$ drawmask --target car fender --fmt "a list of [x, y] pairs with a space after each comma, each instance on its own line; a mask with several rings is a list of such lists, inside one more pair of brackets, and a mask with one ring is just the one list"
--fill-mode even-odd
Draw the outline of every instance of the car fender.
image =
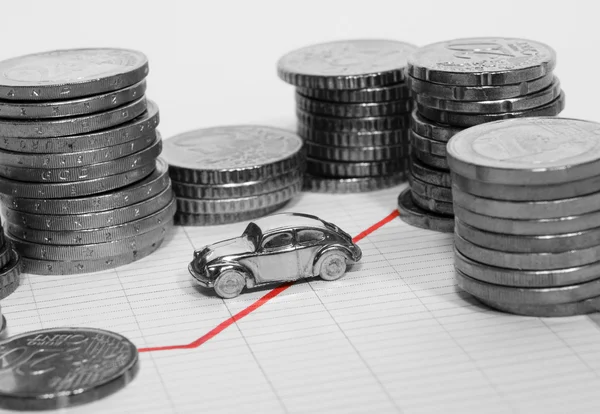
[[318, 251], [314, 258], [313, 263], [313, 275], [318, 275], [319, 271], [318, 267], [320, 259], [327, 253], [335, 250], [344, 253], [348, 262], [353, 263], [352, 254], [350, 250], [347, 247], [340, 244], [332, 244], [325, 246], [322, 250]]
[[219, 262], [210, 266], [218, 269], [219, 273], [228, 270], [235, 270], [240, 272], [246, 275], [246, 286], [249, 288], [253, 287], [255, 284], [254, 276], [250, 269], [243, 265], [239, 263], [235, 262]]

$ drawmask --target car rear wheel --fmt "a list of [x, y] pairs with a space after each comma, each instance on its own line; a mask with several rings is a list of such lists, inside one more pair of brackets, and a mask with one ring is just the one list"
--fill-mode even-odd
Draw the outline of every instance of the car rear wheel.
[[244, 274], [236, 270], [226, 270], [220, 274], [216, 280], [214, 285], [214, 289], [218, 296], [227, 299], [237, 297], [242, 291], [246, 284], [246, 279]]
[[322, 279], [330, 281], [336, 280], [340, 278], [345, 274], [347, 265], [346, 260], [346, 256], [341, 253], [336, 251], [332, 251], [324, 254], [319, 261], [320, 263], [319, 270], [319, 274]]

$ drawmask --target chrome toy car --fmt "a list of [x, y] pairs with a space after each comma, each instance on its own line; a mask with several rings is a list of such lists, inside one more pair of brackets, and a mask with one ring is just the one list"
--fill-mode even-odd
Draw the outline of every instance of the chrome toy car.
[[298, 213], [282, 213], [272, 215], [249, 223], [242, 236], [226, 240], [207, 246], [194, 252], [194, 258], [188, 268], [191, 274], [202, 287], [213, 288], [221, 298], [232, 298], [238, 296], [244, 288], [300, 279], [305, 277], [318, 276], [326, 280], [337, 280], [345, 274], [348, 263], [355, 263], [361, 259], [362, 252], [349, 235], [333, 224], [322, 220], [315, 216]]

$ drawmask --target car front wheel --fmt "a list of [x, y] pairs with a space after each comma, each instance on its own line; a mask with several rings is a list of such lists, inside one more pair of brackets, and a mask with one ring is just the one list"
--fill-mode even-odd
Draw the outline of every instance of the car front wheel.
[[324, 255], [320, 259], [319, 274], [322, 279], [330, 281], [336, 280], [340, 278], [345, 274], [347, 265], [346, 262], [346, 256], [343, 254], [335, 251], [324, 253]]
[[214, 285], [214, 289], [218, 296], [227, 299], [233, 298], [238, 296], [242, 291], [246, 284], [246, 279], [244, 274], [236, 270], [226, 270], [220, 274], [216, 280]]

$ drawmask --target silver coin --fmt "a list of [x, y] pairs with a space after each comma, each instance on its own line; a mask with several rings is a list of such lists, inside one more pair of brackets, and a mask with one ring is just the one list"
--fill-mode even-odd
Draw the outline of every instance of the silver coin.
[[411, 77], [407, 77], [407, 83], [416, 96], [420, 94], [426, 95], [440, 99], [459, 101], [485, 101], [515, 98], [534, 93], [546, 88], [551, 85], [554, 78], [553, 73], [549, 73], [541, 77], [530, 81], [498, 86], [464, 86], [433, 83]]
[[413, 45], [393, 40], [373, 39], [338, 41], [313, 45], [292, 51], [284, 56], [278, 61], [277, 70], [279, 77], [286, 82], [299, 87], [322, 89], [360, 89], [383, 86], [400, 82], [404, 80], [405, 75], [404, 71], [408, 55], [417, 48]]
[[172, 181], [173, 190], [177, 197], [195, 199], [224, 199], [239, 198], [255, 196], [279, 190], [288, 187], [297, 182], [301, 179], [302, 175], [301, 171], [292, 171], [261, 181], [252, 181], [245, 183], [238, 183], [215, 185], [206, 185], [182, 183], [176, 181]]
[[8, 222], [6, 225], [7, 232], [16, 238], [26, 241], [39, 244], [60, 245], [82, 245], [109, 242], [115, 240], [120, 240], [140, 234], [143, 234], [155, 229], [168, 220], [172, 220], [176, 210], [176, 204], [174, 198], [167, 206], [156, 212], [138, 219], [112, 226], [95, 229], [90, 229], [78, 231], [57, 231], [35, 230], [30, 229]]
[[226, 184], [258, 181], [299, 169], [300, 165], [304, 163], [303, 141], [292, 132], [277, 128], [249, 125], [239, 125], [196, 130], [177, 135], [164, 141], [162, 156], [169, 164], [171, 178], [176, 181], [197, 184]]
[[499, 285], [515, 287], [550, 287], [563, 286], [577, 284], [597, 279], [600, 274], [600, 262], [595, 262], [587, 265], [561, 269], [547, 270], [518, 270], [492, 266], [474, 261], [463, 255], [459, 251], [455, 249], [455, 255], [454, 264], [457, 269], [463, 273], [473, 278], [489, 283]]
[[3, 373], [9, 380], [0, 382], [0, 404], [2, 408], [22, 411], [60, 409], [94, 401], [107, 396], [121, 389], [131, 382], [139, 369], [138, 352], [134, 344], [123, 336], [113, 332], [90, 328], [52, 328], [33, 331], [14, 336], [5, 341], [0, 342], [0, 352], [3, 362]]
[[307, 141], [325, 145], [340, 147], [356, 147], [391, 146], [404, 144], [408, 142], [408, 131], [405, 129], [400, 129], [385, 131], [340, 132], [316, 130], [299, 122], [297, 126], [298, 135]]
[[127, 186], [140, 180], [151, 174], [155, 168], [155, 163], [153, 162], [127, 172], [96, 179], [75, 182], [61, 183], [30, 183], [15, 181], [0, 177], [0, 193], [16, 198], [36, 198], [41, 199], [70, 198], [75, 198], [102, 193]]
[[22, 258], [24, 272], [31, 274], [42, 275], [69, 275], [90, 273], [108, 270], [128, 264], [141, 259], [156, 251], [161, 245], [164, 239], [158, 239], [146, 247], [136, 250], [126, 252], [120, 255], [98, 259], [93, 259], [63, 261], [40, 260], [28, 258]]
[[428, 166], [420, 162], [415, 156], [410, 158], [410, 170], [414, 177], [424, 182], [432, 184], [438, 186], [442, 187], [451, 188], [452, 183], [450, 174], [448, 171], [440, 170], [436, 168]]
[[553, 101], [537, 108], [521, 111], [498, 113], [482, 113], [478, 114], [453, 112], [443, 111], [428, 107], [417, 102], [417, 110], [425, 117], [441, 123], [446, 123], [462, 127], [470, 127], [489, 122], [514, 118], [546, 116], [556, 116], [565, 108], [565, 93], [561, 92], [559, 97]]
[[429, 138], [424, 137], [418, 134], [411, 130], [410, 133], [410, 142], [413, 147], [421, 152], [429, 153], [433, 156], [440, 157], [446, 157], [446, 142], [442, 142], [433, 140]]
[[592, 298], [600, 295], [600, 279], [596, 279], [585, 283], [556, 287], [538, 288], [527, 288], [503, 286], [488, 283], [472, 278], [457, 270], [455, 276], [459, 287], [476, 297], [494, 302], [515, 304], [538, 305], [552, 305], [576, 302]]
[[355, 162], [391, 160], [408, 156], [408, 145], [369, 147], [340, 147], [321, 145], [310, 142], [306, 142], [306, 148], [307, 156], [312, 158], [324, 160], [342, 161]]
[[54, 199], [22, 198], [0, 195], [0, 199], [6, 207], [24, 213], [57, 215], [94, 213], [124, 207], [141, 202], [158, 194], [167, 189], [170, 182], [167, 165], [162, 159], [158, 158], [155, 164], [156, 168], [146, 177], [134, 183], [116, 190], [80, 198], [60, 198]]
[[46, 169], [25, 167], [25, 168], [0, 165], [0, 176], [10, 179], [20, 181], [31, 183], [61, 183], [82, 181], [95, 179], [123, 173], [153, 162], [159, 156], [162, 149], [162, 141], [159, 134], [153, 144], [146, 148], [140, 151], [115, 160], [101, 162], [91, 165], [86, 165], [64, 168], [58, 168]]
[[123, 124], [109, 129], [87, 134], [66, 137], [48, 138], [14, 138], [6, 137], [0, 138], [0, 148], [9, 151], [25, 153], [45, 154], [56, 153], [66, 153], [84, 151], [103, 148], [121, 144], [135, 140], [145, 136], [154, 136], [155, 130], [159, 123], [159, 114], [157, 105], [153, 101], [147, 100], [147, 110], [143, 114], [132, 120]]
[[336, 193], [341, 194], [366, 192], [379, 190], [389, 188], [398, 185], [406, 180], [406, 175], [403, 171], [392, 175], [382, 176], [351, 178], [329, 178], [316, 176], [309, 174], [304, 175], [303, 191], [308, 191], [322, 193]]
[[90, 48], [82, 49], [55, 50], [17, 57], [0, 62], [0, 99], [23, 101], [35, 100], [46, 101], [67, 99], [84, 96], [89, 96], [121, 89], [139, 82], [148, 74], [148, 60], [144, 54], [133, 50], [110, 48]]
[[14, 292], [20, 284], [20, 277], [22, 269], [22, 258], [16, 250], [12, 249], [10, 251], [10, 261], [0, 269], [0, 300], [5, 298]]
[[409, 123], [407, 114], [402, 114], [393, 116], [381, 117], [345, 118], [316, 115], [297, 109], [296, 112], [298, 118], [298, 122], [303, 124], [310, 128], [326, 131], [341, 132], [365, 132], [385, 130], [389, 130], [404, 129], [408, 128]]
[[149, 135], [143, 136], [131, 141], [112, 146], [84, 151], [64, 153], [51, 153], [47, 154], [14, 152], [10, 151], [0, 150], [0, 165], [10, 167], [35, 168], [47, 168], [51, 169], [84, 166], [114, 160], [140, 151], [148, 147], [155, 142], [159, 135], [158, 131], [153, 131], [156, 132]]
[[512, 201], [548, 201], [573, 198], [597, 192], [600, 192], [600, 175], [567, 183], [539, 185], [515, 185], [491, 183], [467, 178], [453, 173], [452, 180], [456, 188], [464, 192], [480, 197], [499, 200]]
[[450, 188], [438, 186], [433, 184], [422, 181], [416, 178], [412, 174], [408, 174], [408, 178], [411, 190], [423, 198], [428, 198], [436, 200], [445, 202], [452, 203], [452, 192]]
[[448, 159], [453, 171], [461, 176], [486, 182], [513, 185], [542, 185], [566, 183], [599, 175], [600, 163], [600, 124], [594, 122], [572, 119], [548, 117], [517, 119], [480, 125], [461, 132], [448, 145]]
[[374, 117], [393, 116], [412, 111], [412, 99], [408, 98], [403, 100], [383, 102], [357, 103], [335, 103], [317, 100], [305, 97], [296, 92], [296, 104], [299, 109], [308, 113], [319, 115], [345, 118], [366, 117]]
[[441, 215], [422, 209], [414, 203], [410, 189], [407, 188], [401, 192], [398, 198], [398, 210], [400, 214], [399, 216], [401, 220], [413, 226], [430, 230], [447, 233], [452, 233], [454, 230], [454, 219], [445, 215]]
[[27, 102], [3, 101], [0, 98], [0, 114], [2, 118], [25, 119], [36, 119], [59, 118], [70, 117], [101, 112], [124, 105], [135, 100], [144, 95], [146, 88], [146, 81], [144, 80], [138, 83], [116, 91], [87, 97], [69, 100], [51, 101], [31, 101]]
[[86, 134], [100, 130], [108, 129], [127, 122], [139, 116], [145, 112], [147, 107], [146, 98], [144, 97], [126, 104], [120, 107], [111, 109], [100, 113], [81, 115], [76, 117], [42, 120], [4, 120], [0, 117], [0, 137], [25, 138], [50, 138], [82, 134]]
[[202, 200], [177, 197], [177, 211], [184, 213], [195, 214], [213, 214], [236, 213], [264, 208], [280, 204], [285, 201], [292, 199], [301, 189], [302, 185], [302, 180], [300, 179], [290, 186], [274, 192], [249, 197], [226, 199], [204, 199]]
[[351, 178], [362, 177], [385, 176], [401, 172], [405, 172], [407, 168], [407, 163], [406, 159], [402, 159], [372, 162], [341, 162], [327, 161], [310, 158], [307, 158], [307, 167], [306, 171], [310, 174], [323, 177], [336, 178]]
[[558, 98], [561, 93], [561, 88], [559, 80], [555, 77], [553, 83], [548, 87], [535, 93], [507, 99], [478, 101], [458, 101], [441, 99], [423, 94], [416, 95], [416, 101], [420, 104], [424, 106], [437, 109], [442, 111], [479, 114], [500, 114], [510, 112], [517, 112], [530, 110], [548, 104]]
[[446, 157], [433, 155], [431, 152], [421, 150], [415, 146], [411, 146], [410, 151], [412, 156], [424, 164], [439, 169], [448, 171], [449, 166]]
[[151, 214], [167, 206], [173, 197], [172, 189], [169, 185], [165, 190], [153, 196], [137, 203], [118, 208], [98, 212], [77, 214], [45, 215], [33, 213], [25, 213], [2, 206], [2, 212], [7, 222], [31, 229], [55, 231], [78, 231], [113, 226], [134, 220]]
[[335, 90], [307, 88], [296, 88], [301, 95], [311, 98], [329, 102], [348, 103], [363, 103], [384, 102], [402, 100], [411, 98], [411, 92], [406, 83], [399, 83], [395, 84], [379, 87], [349, 90]]
[[600, 211], [577, 216], [564, 217], [553, 219], [525, 220], [499, 218], [481, 215], [473, 212], [458, 205], [454, 204], [455, 215], [468, 224], [474, 227], [484, 230], [497, 233], [517, 235], [548, 235], [568, 233], [584, 231], [598, 226], [600, 219]]
[[539, 317], [564, 317], [588, 314], [597, 312], [600, 308], [600, 297], [596, 297], [577, 302], [565, 303], [553, 305], [512, 304], [489, 301], [490, 300], [478, 299], [484, 304], [497, 310], [524, 316]]
[[472, 260], [494, 266], [520, 270], [546, 270], [561, 269], [585, 265], [595, 262], [600, 261], [600, 245], [598, 245], [587, 248], [557, 253], [514, 253], [488, 249], [474, 244], [466, 240], [455, 232], [455, 246], [461, 253]]
[[241, 222], [265, 216], [275, 212], [283, 207], [289, 200], [283, 202], [272, 206], [246, 211], [234, 213], [206, 214], [195, 214], [185, 213], [178, 211], [173, 218], [176, 225], [189, 226], [205, 226], [220, 225]]
[[553, 71], [556, 64], [556, 55], [553, 49], [542, 43], [525, 39], [484, 37], [458, 39], [431, 44], [420, 48], [409, 57], [407, 72], [412, 77], [430, 82], [453, 85], [494, 86], [509, 84], [515, 84], [539, 78]]
[[521, 201], [508, 201], [488, 199], [471, 195], [462, 191], [455, 186], [452, 191], [454, 202], [464, 208], [467, 208], [471, 211], [482, 215], [494, 217], [525, 220], [530, 219], [543, 219], [560, 218], [591, 213], [598, 210], [598, 206], [600, 202], [600, 192], [573, 198], [548, 201], [535, 201], [531, 202]]
[[583, 231], [563, 234], [553, 235], [525, 236], [521, 235], [517, 236], [508, 234], [494, 233], [478, 229], [467, 224], [456, 218], [456, 232], [466, 240], [476, 245], [489, 249], [515, 253], [558, 253], [588, 248], [595, 246], [600, 244], [600, 227], [598, 227]]
[[414, 109], [411, 114], [411, 129], [419, 135], [436, 141], [447, 142], [456, 134], [465, 128], [443, 124], [432, 121], [425, 118]]
[[440, 215], [453, 216], [453, 204], [450, 202], [437, 200], [427, 196], [422, 195], [415, 191], [411, 187], [411, 191], [413, 202], [420, 208]]
[[7, 237], [15, 248], [24, 257], [40, 260], [70, 261], [99, 259], [122, 255], [127, 252], [142, 249], [149, 246], [158, 240], [163, 239], [173, 223], [172, 219], [163, 222], [160, 226], [150, 230], [145, 233], [141, 233], [125, 238], [108, 242], [77, 245], [62, 245], [40, 244], [22, 240], [8, 234]]

